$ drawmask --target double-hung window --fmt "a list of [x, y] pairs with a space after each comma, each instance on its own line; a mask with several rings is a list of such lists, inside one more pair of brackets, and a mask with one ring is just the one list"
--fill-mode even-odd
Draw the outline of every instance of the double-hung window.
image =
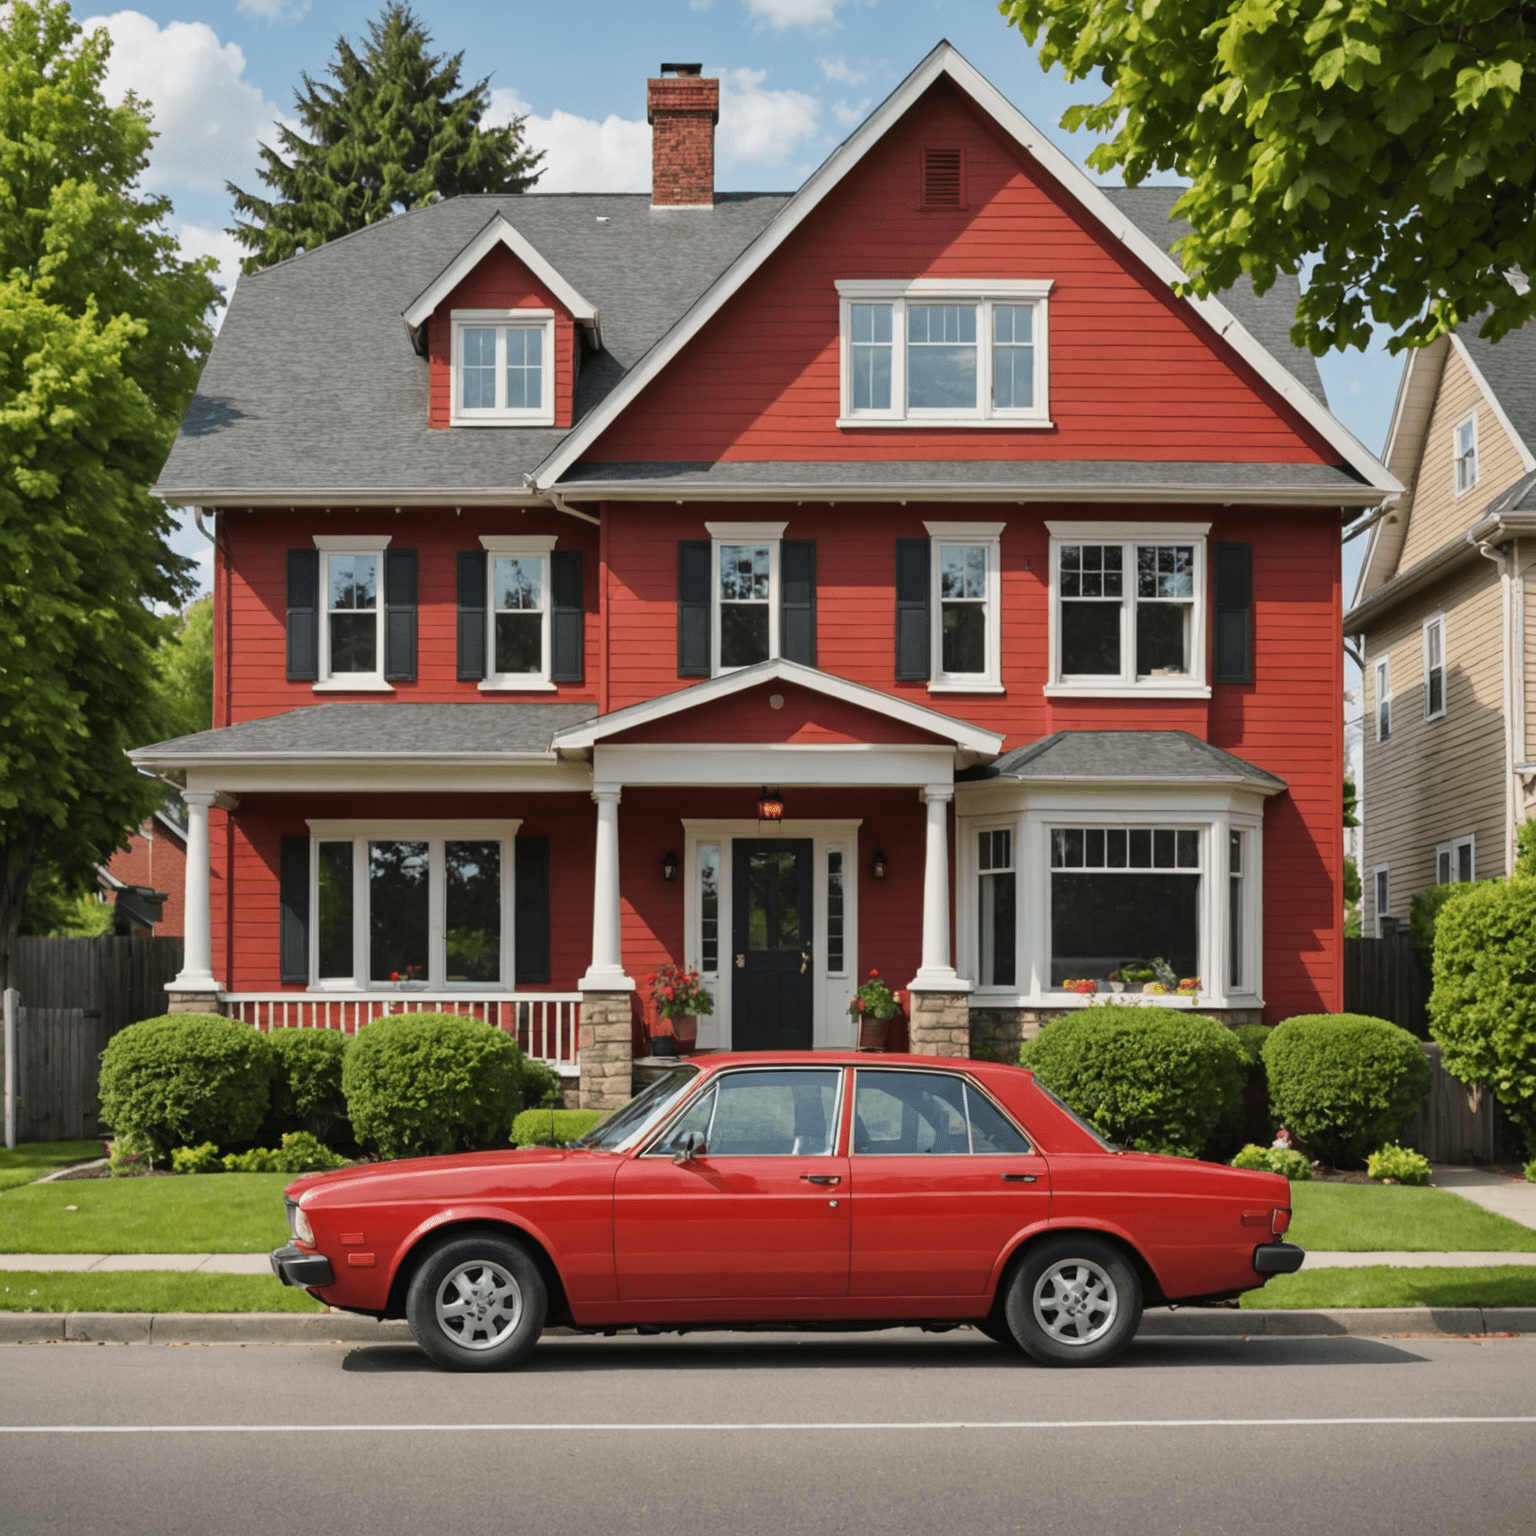
[[736, 670], [780, 655], [780, 549], [785, 523], [736, 523], [710, 522], [706, 526], [712, 540], [712, 655], [718, 658], [715, 673]]
[[453, 310], [452, 315], [452, 375], [451, 418], [453, 425], [554, 425], [553, 357], [554, 347], [554, 312], [535, 309], [505, 310]]
[[1389, 657], [1383, 656], [1375, 661], [1373, 670], [1374, 682], [1374, 708], [1377, 742], [1388, 742], [1392, 733], [1392, 701]]
[[1205, 614], [1206, 523], [1165, 526], [1052, 522], [1052, 668], [1048, 691], [1082, 693], [1161, 692], [1206, 695]]
[[1445, 648], [1446, 620], [1442, 613], [1425, 621], [1423, 629], [1424, 693], [1424, 716], [1428, 721], [1445, 715], [1446, 705], [1445, 680]]
[[1017, 918], [1015, 850], [1015, 831], [1011, 828], [981, 830], [977, 835], [977, 884], [979, 959], [979, 984], [983, 987], [1014, 988], [1016, 981]]
[[319, 552], [319, 588], [322, 610], [319, 631], [317, 687], [322, 690], [388, 689], [384, 676], [384, 553], [390, 537], [317, 535], [314, 540]]
[[1048, 406], [1047, 305], [1051, 282], [1030, 280], [954, 281], [924, 279], [903, 284], [880, 281], [842, 281], [837, 284], [841, 303], [842, 377], [840, 427], [936, 424], [1028, 427], [1050, 425]]
[[1436, 851], [1436, 880], [1439, 884], [1472, 882], [1475, 878], [1475, 836], [1469, 834], [1438, 845]]
[[556, 543], [556, 536], [482, 535], [488, 583], [487, 668], [482, 690], [518, 690], [550, 688], [551, 624], [550, 578], [551, 553]]
[[1004, 524], [927, 522], [926, 527], [932, 541], [930, 561], [931, 579], [932, 670], [930, 687], [938, 689], [1000, 688], [1000, 539]]
[[1473, 487], [1479, 478], [1477, 427], [1477, 416], [1476, 411], [1458, 423], [1454, 430], [1453, 449], [1455, 472], [1455, 494], [1460, 496]]

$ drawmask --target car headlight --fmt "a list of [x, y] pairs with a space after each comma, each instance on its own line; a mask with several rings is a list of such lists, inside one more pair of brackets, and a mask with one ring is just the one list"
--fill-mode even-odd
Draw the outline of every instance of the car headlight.
[[291, 1234], [297, 1240], [311, 1245], [315, 1242], [311, 1224], [306, 1212], [295, 1202], [290, 1202], [287, 1209]]

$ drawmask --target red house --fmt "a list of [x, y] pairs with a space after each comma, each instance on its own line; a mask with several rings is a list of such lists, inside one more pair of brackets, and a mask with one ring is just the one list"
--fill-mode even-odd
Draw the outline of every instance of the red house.
[[518, 1029], [528, 1048], [575, 1070], [590, 1106], [626, 1098], [647, 973], [666, 960], [698, 964], [715, 999], [700, 1047], [848, 1046], [852, 991], [875, 968], [904, 993], [911, 1051], [1009, 1050], [1043, 1018], [1084, 1001], [1069, 981], [1139, 992], [1156, 959], [1190, 985], [1160, 1003], [1247, 1021], [1342, 1004], [1340, 526], [1398, 483], [1328, 412], [1312, 359], [1288, 345], [1294, 290], [1200, 302], [1175, 296], [1173, 190], [1098, 189], [949, 46], [942, 43], [796, 194], [714, 194], [711, 162], [719, 86], [688, 65], [648, 84], [656, 157], [653, 195], [460, 197], [400, 216], [242, 279], [157, 491], [217, 512], [215, 729], [135, 753], [143, 767], [186, 772], [189, 826], [186, 961], [174, 1002], [252, 1019], [354, 1026], [391, 1007], [456, 1007]]

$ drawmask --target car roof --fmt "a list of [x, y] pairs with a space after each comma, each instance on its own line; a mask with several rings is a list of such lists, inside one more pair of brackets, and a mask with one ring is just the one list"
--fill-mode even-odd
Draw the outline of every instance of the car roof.
[[799, 1050], [793, 1051], [722, 1052], [700, 1054], [680, 1059], [712, 1072], [728, 1067], [753, 1066], [757, 1067], [852, 1066], [887, 1069], [952, 1070], [981, 1073], [1004, 1072], [1032, 1076], [1024, 1068], [964, 1057], [944, 1057], [852, 1051]]

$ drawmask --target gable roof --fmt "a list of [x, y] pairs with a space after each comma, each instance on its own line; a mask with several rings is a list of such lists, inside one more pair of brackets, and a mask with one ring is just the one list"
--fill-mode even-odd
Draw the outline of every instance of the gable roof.
[[1182, 731], [1119, 731], [1063, 730], [1021, 747], [966, 775], [970, 779], [1006, 778], [1039, 783], [1156, 784], [1179, 783], [1240, 785], [1270, 796], [1288, 788], [1284, 779]]
[[[932, 85], [946, 77], [1028, 154], [1096, 221], [1153, 275], [1172, 285], [1184, 279], [1182, 268], [1159, 242], [1148, 236], [1127, 207], [1119, 207], [947, 42], [943, 40], [812, 176], [788, 204], [633, 371], [586, 416], [533, 473], [537, 486], [554, 488], [621, 413], [833, 191]], [[1179, 301], [1219, 336], [1373, 488], [1383, 493], [1401, 491], [1402, 485], [1240, 322], [1230, 308], [1214, 299], [1187, 298]]]

